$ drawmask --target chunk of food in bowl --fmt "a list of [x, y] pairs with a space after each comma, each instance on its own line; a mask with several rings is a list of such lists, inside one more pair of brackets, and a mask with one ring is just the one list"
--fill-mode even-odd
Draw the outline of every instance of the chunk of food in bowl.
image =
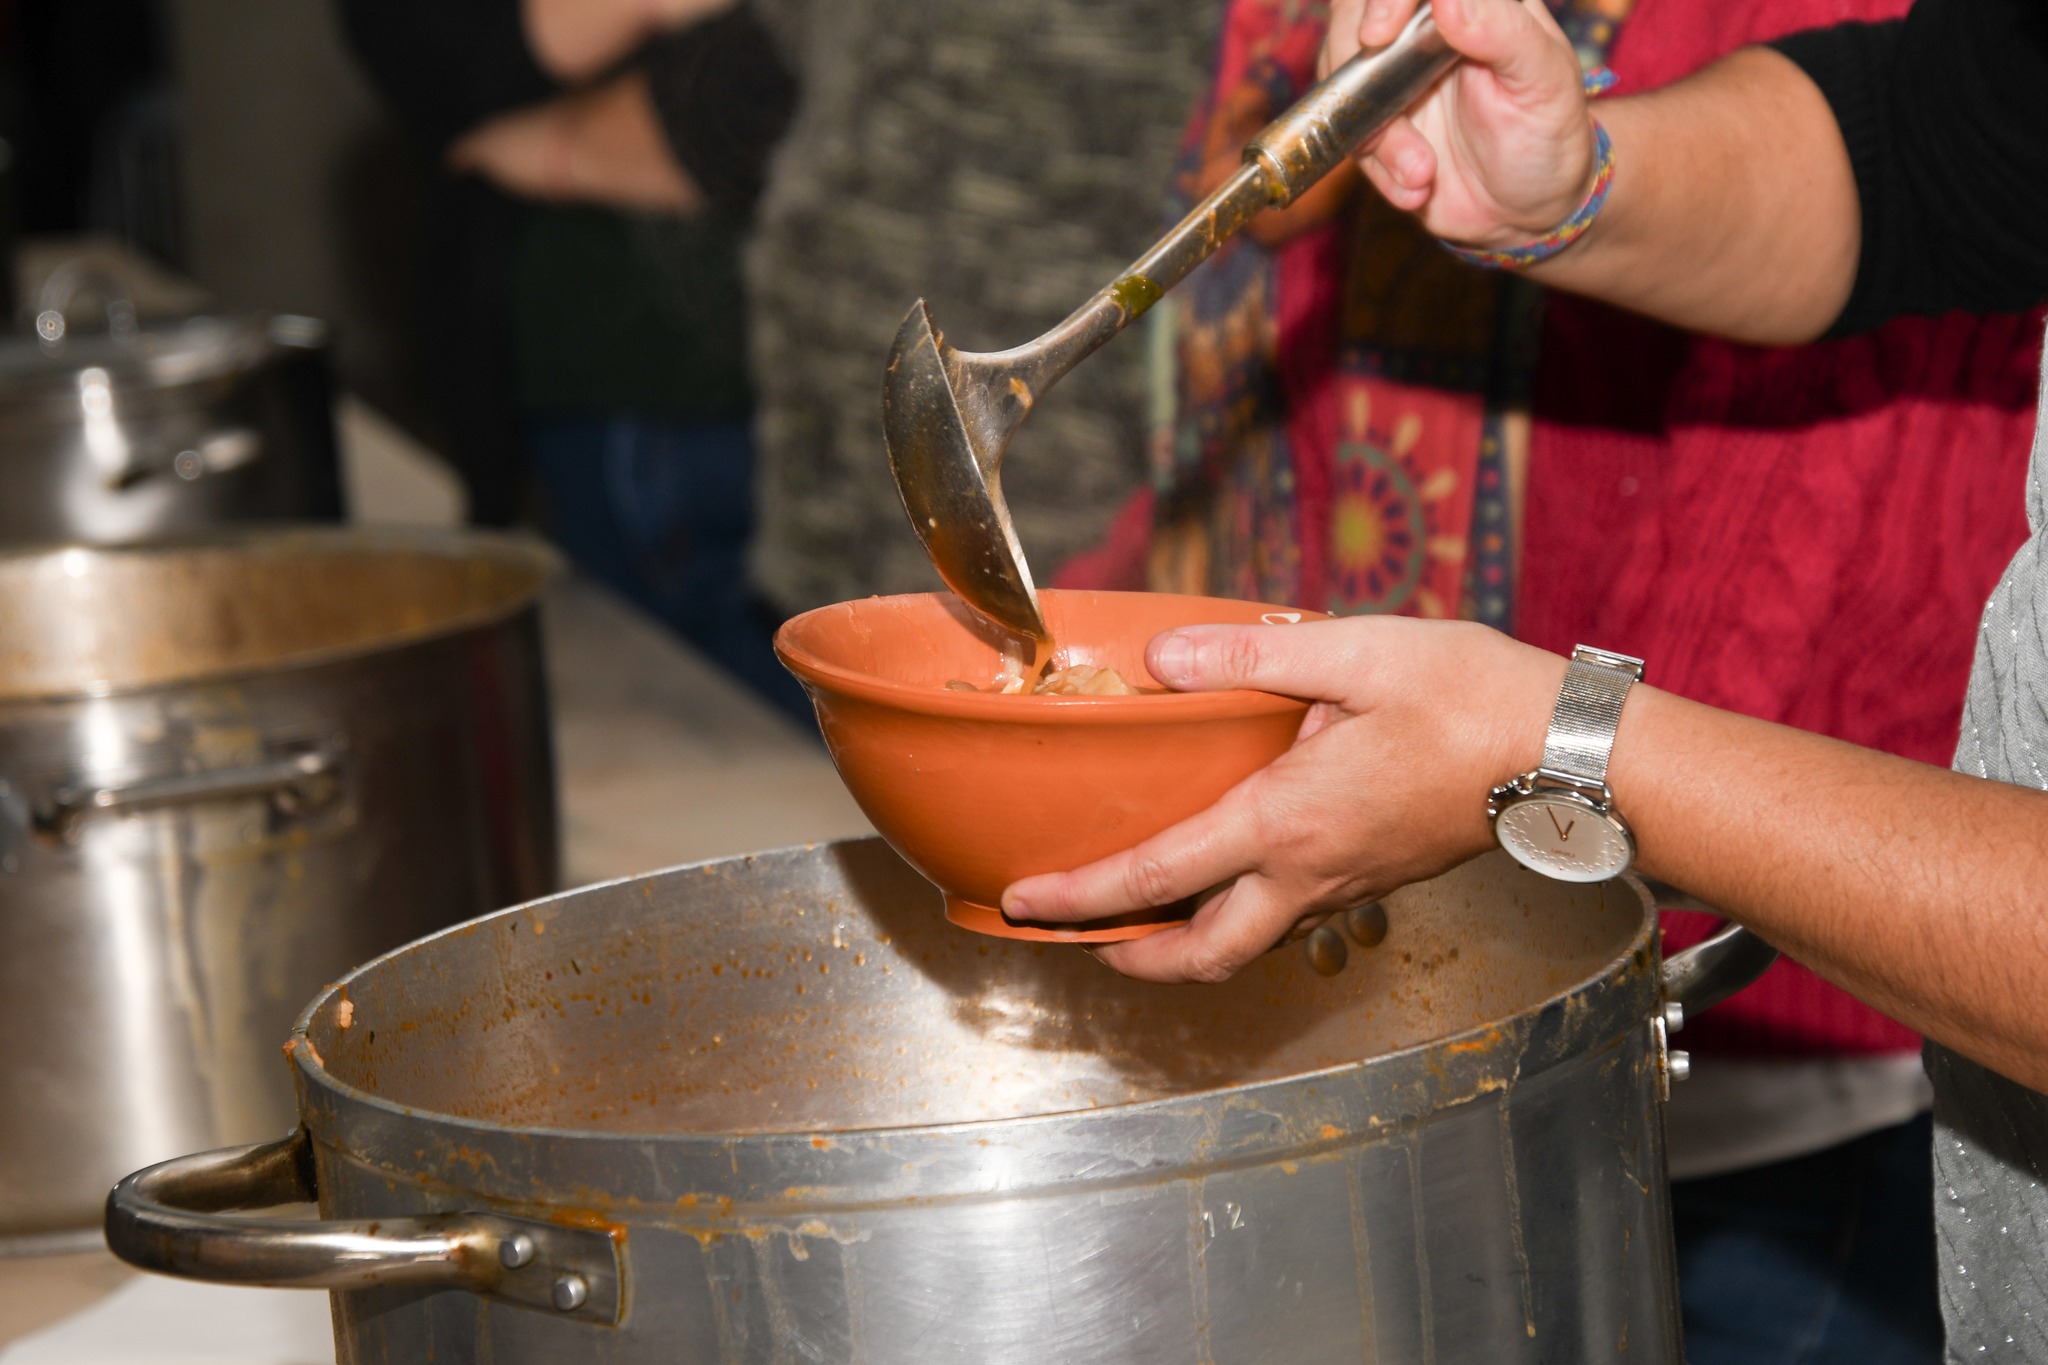
[[1116, 669], [1082, 664], [1054, 671], [1042, 678], [1032, 690], [1034, 694], [1071, 696], [1086, 695], [1135, 695], [1140, 690], [1128, 684]]
[[1021, 672], [1007, 672], [986, 688], [958, 679], [949, 680], [945, 685], [948, 690], [1020, 695], [1089, 696], [1126, 696], [1139, 694], [1141, 689], [1131, 686], [1115, 668], [1081, 664], [1047, 671], [1029, 689]]

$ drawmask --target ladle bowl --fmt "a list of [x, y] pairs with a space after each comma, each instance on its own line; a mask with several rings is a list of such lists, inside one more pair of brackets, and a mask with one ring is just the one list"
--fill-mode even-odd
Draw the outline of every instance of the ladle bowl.
[[[1290, 747], [1308, 707], [1304, 702], [1254, 691], [1175, 693], [1152, 689], [1133, 696], [1036, 696], [947, 689], [950, 681], [992, 686], [1018, 648], [949, 593], [868, 598], [817, 609], [785, 623], [776, 639], [777, 654], [807, 688], [838, 773], [879, 833], [943, 892], [949, 920], [998, 937], [1100, 943], [1138, 937], [1186, 921], [1185, 906], [1079, 926], [1011, 921], [998, 908], [1004, 887], [1027, 875], [1071, 869], [1134, 845], [1203, 810]], [[1054, 664], [1112, 666], [1134, 687], [1158, 689], [1143, 660], [1151, 637], [1175, 626], [1203, 623], [1291, 623], [1318, 615], [1269, 604], [1166, 594], [1047, 590], [1039, 598], [1057, 646]]]

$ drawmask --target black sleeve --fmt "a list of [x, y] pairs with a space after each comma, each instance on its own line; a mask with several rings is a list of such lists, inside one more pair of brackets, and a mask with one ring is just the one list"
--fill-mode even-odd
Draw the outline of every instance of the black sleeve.
[[519, 0], [341, 0], [342, 22], [358, 60], [410, 130], [438, 152], [476, 125], [495, 115], [538, 102], [558, 93], [558, 86], [538, 66], [528, 45]]
[[658, 116], [676, 158], [713, 204], [737, 210], [750, 207], [763, 189], [769, 157], [793, 118], [799, 86], [770, 36], [747, 6], [743, 5], [686, 29], [659, 37], [647, 45], [640, 60]]
[[1835, 113], [1849, 151], [1862, 207], [1861, 252], [1852, 296], [1831, 334], [1865, 331], [1898, 314], [2020, 311], [2048, 299], [2048, 0], [1919, 0], [1902, 21], [1848, 25], [1791, 35], [1772, 44], [1813, 78]]

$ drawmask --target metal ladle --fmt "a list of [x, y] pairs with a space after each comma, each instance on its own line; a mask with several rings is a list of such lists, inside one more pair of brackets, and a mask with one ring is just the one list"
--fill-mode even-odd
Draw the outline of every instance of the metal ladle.
[[945, 583], [977, 611], [1018, 636], [1048, 639], [1036, 592], [999, 483], [1000, 463], [1013, 433], [1052, 384], [1137, 318], [1263, 209], [1288, 205], [1424, 94], [1456, 61], [1425, 2], [1392, 44], [1348, 61], [1260, 132], [1246, 147], [1244, 165], [1120, 276], [1055, 327], [1027, 345], [995, 353], [966, 353], [947, 345], [922, 299], [913, 306], [895, 338], [884, 380], [884, 433], [894, 478], [907, 513]]

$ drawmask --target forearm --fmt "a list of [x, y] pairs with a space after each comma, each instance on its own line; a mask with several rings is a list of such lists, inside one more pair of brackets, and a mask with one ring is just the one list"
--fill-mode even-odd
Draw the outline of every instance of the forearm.
[[658, 32], [692, 23], [729, 7], [733, 0], [522, 0], [523, 17], [530, 46], [541, 66], [557, 79], [572, 84], [587, 80], [616, 65]]
[[632, 209], [686, 213], [702, 209], [702, 196], [686, 171], [672, 155], [648, 93], [646, 78], [635, 72], [572, 104], [565, 117], [565, 139], [569, 148], [562, 197]]
[[1527, 272], [1548, 285], [1595, 297], [1692, 329], [1762, 344], [1803, 343], [1823, 333], [1840, 313], [1855, 280], [1861, 219], [1856, 187], [1839, 129], [1822, 94], [1796, 65], [1770, 48], [1745, 49], [1699, 74], [1657, 92], [1605, 102], [1595, 108], [1615, 144], [1616, 173], [1608, 202], [1592, 228], [1574, 246]]
[[643, 74], [630, 73], [596, 88], [501, 117], [473, 131], [450, 151], [451, 166], [485, 175], [507, 191], [528, 198], [564, 202], [591, 202], [634, 211], [688, 213], [702, 209], [704, 196], [671, 152], [655, 113]]
[[2048, 1017], [2037, 1006], [2048, 990], [2048, 793], [1976, 779], [1692, 703], [1641, 687], [1629, 700], [1618, 735], [1611, 784], [1639, 839], [1640, 871], [1688, 890], [1748, 926], [1815, 971], [1908, 1025], [2023, 1084], [2048, 1090]]
[[[1938, 1041], [2027, 1085], [2048, 1088], [2048, 957], [2048, 793], [1984, 781], [1735, 715], [1638, 685], [1623, 708], [1608, 781], [1637, 838], [1640, 871], [1700, 896], [1843, 987]], [[1154, 640], [1146, 661], [1155, 677], [1180, 691], [1249, 687], [1316, 701], [1296, 747], [1206, 811], [1124, 852], [1070, 872], [1025, 879], [1005, 892], [1004, 909], [1016, 918], [1082, 921], [1197, 897], [1202, 903], [1190, 925], [1098, 950], [1116, 969], [1155, 980], [1221, 980], [1304, 920], [1343, 910], [1496, 847], [1483, 805], [1488, 788], [1537, 766], [1566, 661], [1471, 624], [1366, 617], [1281, 627], [1187, 627]]]

